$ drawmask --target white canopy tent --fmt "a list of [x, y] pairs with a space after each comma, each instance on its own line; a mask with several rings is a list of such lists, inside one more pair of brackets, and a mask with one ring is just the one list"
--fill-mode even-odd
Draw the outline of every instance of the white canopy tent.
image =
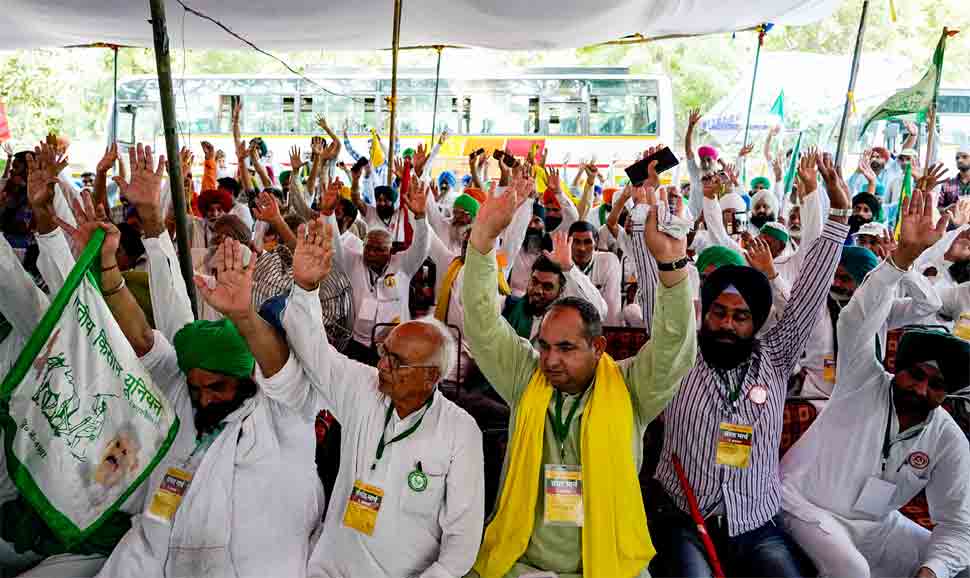
[[[650, 38], [730, 32], [751, 28], [765, 22], [802, 26], [828, 16], [842, 0], [621, 0], [535, 0], [523, 3], [497, 0], [405, 0], [402, 10], [401, 45], [452, 44], [498, 49], [544, 50], [585, 46], [636, 34]], [[262, 48], [282, 51], [304, 49], [383, 49], [391, 46], [392, 0], [361, 0], [338, 2], [311, 0], [183, 0], [188, 6], [219, 21]], [[148, 0], [6, 0], [0, 14], [0, 50], [64, 46], [101, 42], [149, 47], [153, 44]], [[210, 22], [184, 11], [178, 0], [165, 0], [171, 35], [182, 41], [183, 14], [187, 48], [237, 49], [245, 46]]]

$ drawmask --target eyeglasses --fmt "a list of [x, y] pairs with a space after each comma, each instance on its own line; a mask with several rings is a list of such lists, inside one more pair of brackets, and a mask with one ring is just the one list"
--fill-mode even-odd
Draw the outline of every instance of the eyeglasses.
[[414, 369], [433, 368], [433, 365], [412, 365], [403, 363], [399, 356], [387, 350], [384, 344], [381, 343], [377, 345], [377, 353], [381, 359], [386, 359], [388, 366], [391, 371], [397, 371], [403, 369]]

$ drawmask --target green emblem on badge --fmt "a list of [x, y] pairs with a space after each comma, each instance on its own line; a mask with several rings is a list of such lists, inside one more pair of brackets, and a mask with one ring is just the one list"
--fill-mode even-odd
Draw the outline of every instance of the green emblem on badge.
[[428, 482], [427, 476], [421, 471], [415, 470], [408, 475], [408, 484], [411, 490], [418, 492], [422, 492], [427, 488]]

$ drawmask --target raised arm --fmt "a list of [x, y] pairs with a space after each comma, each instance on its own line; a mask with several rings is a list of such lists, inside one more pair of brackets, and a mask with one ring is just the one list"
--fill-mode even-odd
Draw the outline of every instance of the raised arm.
[[428, 185], [420, 181], [411, 185], [403, 202], [407, 205], [400, 210], [410, 210], [414, 217], [412, 222], [413, 238], [410, 247], [400, 255], [400, 269], [409, 276], [415, 275], [428, 257], [430, 242], [428, 232], [428, 223], [425, 217], [425, 211], [427, 204], [426, 198], [429, 193]]
[[106, 213], [110, 215], [110, 211], [109, 202], [107, 196], [107, 184], [108, 172], [111, 170], [118, 158], [117, 142], [112, 145], [106, 148], [104, 155], [98, 163], [96, 167], [94, 191], [94, 204], [103, 206]]
[[[659, 271], [659, 282], [650, 333], [650, 341], [644, 345], [627, 368], [627, 385], [636, 403], [640, 424], [646, 424], [653, 420], [675, 394], [683, 378], [696, 362], [696, 321], [686, 266], [681, 265], [673, 271]], [[650, 164], [647, 185], [647, 204], [651, 207], [644, 229], [644, 242], [657, 263], [668, 265], [685, 262], [687, 254], [687, 238], [675, 238], [659, 230], [659, 215], [667, 210], [668, 202], [666, 190], [655, 186], [659, 184], [654, 172], [654, 163]], [[682, 198], [676, 199], [676, 212], [682, 219], [686, 214]]]
[[572, 296], [579, 297], [591, 303], [597, 310], [604, 325], [609, 312], [607, 302], [589, 278], [575, 267], [572, 257], [571, 240], [564, 231], [557, 231], [552, 235], [553, 245], [553, 252], [545, 251], [545, 256], [560, 266], [566, 278], [566, 284], [563, 290], [563, 296]]
[[844, 394], [863, 384], [871, 373], [882, 371], [881, 360], [877, 359], [872, 344], [876, 336], [889, 317], [897, 291], [898, 284], [920, 255], [942, 237], [948, 223], [948, 217], [944, 216], [937, 223], [933, 218], [933, 197], [917, 189], [910, 198], [904, 201], [901, 210], [901, 229], [899, 241], [891, 256], [872, 271], [839, 316], [838, 330], [839, 348], [836, 393]]
[[608, 216], [605, 224], [613, 237], [618, 239], [619, 233], [619, 218], [626, 203], [632, 197], [633, 189], [628, 183], [619, 197], [614, 199], [614, 203]]
[[48, 298], [24, 269], [6, 239], [0, 235], [0, 312], [11, 325], [13, 330], [25, 342], [33, 332], [49, 305]]
[[765, 160], [771, 165], [773, 162], [773, 154], [772, 143], [774, 136], [780, 132], [780, 126], [778, 125], [772, 127], [768, 133], [764, 144], [763, 153]]
[[[800, 357], [817, 321], [819, 312], [827, 296], [848, 230], [847, 217], [830, 215], [820, 238], [809, 248], [801, 271], [792, 288], [790, 300], [778, 324], [766, 334], [765, 341], [777, 344], [777, 361], [783, 374], [789, 372]], [[799, 168], [801, 182], [809, 187], [817, 187], [817, 158], [810, 152], [802, 157]], [[843, 211], [851, 207], [846, 187], [840, 186], [828, 191], [832, 208], [837, 211]]]
[[723, 222], [723, 215], [721, 206], [715, 195], [709, 192], [709, 189], [712, 185], [705, 183], [703, 209], [704, 222], [708, 230], [714, 238], [717, 244], [734, 250], [740, 253], [742, 249], [736, 241], [728, 235]]
[[464, 335], [473, 356], [484, 375], [499, 394], [509, 403], [515, 403], [527, 382], [528, 377], [537, 365], [538, 355], [526, 340], [520, 338], [504, 318], [500, 316], [497, 282], [497, 265], [494, 253], [495, 241], [511, 221], [516, 209], [529, 199], [518, 194], [516, 187], [509, 187], [503, 195], [490, 198], [481, 208], [474, 223], [467, 250], [461, 299], [465, 310]]
[[263, 165], [260, 158], [258, 144], [255, 140], [250, 142], [250, 145], [248, 150], [249, 158], [262, 184], [262, 189], [270, 188], [273, 187], [273, 183]]
[[693, 133], [702, 116], [699, 109], [691, 109], [689, 115], [688, 124], [685, 135], [685, 156], [688, 161], [694, 161]]
[[[510, 225], [501, 236], [501, 247], [507, 258], [506, 274], [510, 273], [514, 264], [522, 250], [525, 238], [532, 215], [532, 195], [526, 192], [522, 192], [530, 197], [528, 200], [520, 205], [516, 212]], [[534, 191], [534, 183], [531, 190]]]

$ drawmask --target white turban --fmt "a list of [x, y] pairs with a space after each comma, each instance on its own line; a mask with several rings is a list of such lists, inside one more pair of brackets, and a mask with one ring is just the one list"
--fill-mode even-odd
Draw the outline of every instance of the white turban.
[[771, 190], [762, 190], [752, 197], [751, 207], [752, 213], [759, 203], [759, 202], [764, 201], [769, 206], [770, 214], [777, 216], [779, 208], [778, 199]]

